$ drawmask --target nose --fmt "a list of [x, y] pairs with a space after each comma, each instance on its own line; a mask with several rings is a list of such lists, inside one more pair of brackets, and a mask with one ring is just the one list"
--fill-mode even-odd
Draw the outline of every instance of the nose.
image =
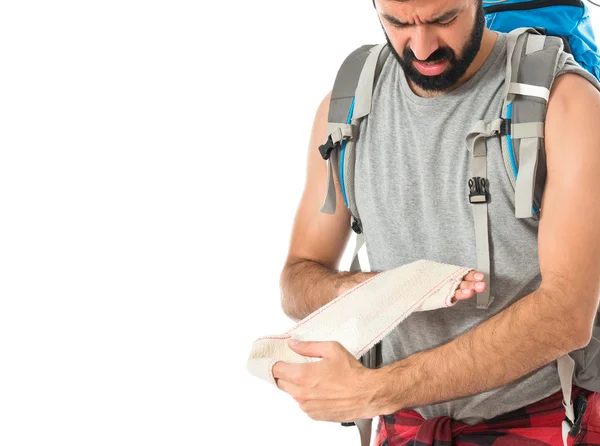
[[411, 38], [409, 45], [413, 53], [418, 60], [426, 60], [433, 52], [437, 50], [439, 46], [435, 37], [427, 25], [418, 25], [414, 27], [414, 32]]

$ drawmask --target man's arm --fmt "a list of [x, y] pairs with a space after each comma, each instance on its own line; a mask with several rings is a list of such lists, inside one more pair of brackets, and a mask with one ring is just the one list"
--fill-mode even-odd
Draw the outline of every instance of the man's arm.
[[327, 164], [320, 156], [318, 148], [325, 140], [327, 127], [330, 96], [330, 92], [320, 104], [315, 117], [310, 140], [305, 187], [295, 218], [287, 260], [281, 274], [280, 284], [282, 292], [281, 297], [282, 308], [286, 315], [297, 321], [305, 317], [347, 290], [377, 273], [339, 272], [337, 268], [350, 235], [350, 214], [344, 203], [336, 174], [334, 175], [337, 199], [336, 213], [332, 216], [319, 211], [324, 199], [327, 182]]
[[449, 343], [430, 350], [423, 351], [388, 366], [373, 371], [372, 382], [383, 414], [470, 396], [508, 384], [544, 366], [569, 352], [586, 346], [589, 342], [598, 305], [600, 272], [600, 94], [586, 80], [575, 74], [566, 74], [556, 79], [549, 101], [546, 121], [545, 140], [548, 173], [544, 192], [538, 238], [542, 282], [539, 289], [521, 299], [503, 311]]

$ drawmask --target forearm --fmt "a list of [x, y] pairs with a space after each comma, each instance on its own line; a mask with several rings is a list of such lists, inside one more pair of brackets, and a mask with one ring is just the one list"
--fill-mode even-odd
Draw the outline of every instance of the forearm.
[[317, 262], [304, 259], [297, 259], [287, 263], [282, 272], [280, 281], [281, 291], [281, 300], [282, 308], [286, 315], [296, 321], [300, 320], [326, 304], [342, 293], [363, 282], [377, 273], [350, 272], [342, 272], [331, 269]]
[[381, 400], [381, 407], [385, 414], [456, 399], [481, 393], [505, 385], [542, 367], [569, 352], [586, 346], [577, 323], [566, 305], [539, 290], [524, 297], [506, 309], [450, 342], [436, 348], [420, 352], [395, 363], [377, 370], [373, 381], [380, 384], [378, 390]]

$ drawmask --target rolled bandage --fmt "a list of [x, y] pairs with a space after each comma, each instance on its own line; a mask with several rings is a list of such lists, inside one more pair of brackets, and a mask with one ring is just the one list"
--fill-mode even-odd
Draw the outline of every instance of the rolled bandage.
[[358, 359], [412, 313], [416, 311], [426, 311], [455, 306], [456, 302], [451, 302], [456, 290], [467, 273], [473, 269], [426, 260], [419, 260], [381, 273], [358, 285], [344, 294], [337, 297], [299, 322], [291, 329], [282, 335], [262, 337], [253, 343], [247, 363], [247, 367], [250, 373], [275, 385], [272, 368], [276, 362], [303, 363], [316, 361], [321, 359], [301, 356], [289, 348], [286, 340], [293, 338], [302, 341], [337, 341]]

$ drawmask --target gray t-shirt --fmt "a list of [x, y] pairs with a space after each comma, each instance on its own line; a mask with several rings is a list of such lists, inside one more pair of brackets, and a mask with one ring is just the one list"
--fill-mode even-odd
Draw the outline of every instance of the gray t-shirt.
[[[466, 149], [465, 137], [477, 120], [491, 121], [501, 116], [506, 60], [506, 34], [498, 33], [498, 38], [491, 54], [474, 76], [454, 91], [435, 98], [421, 98], [412, 92], [400, 66], [391, 54], [386, 62], [374, 92], [372, 113], [361, 124], [356, 150], [355, 184], [357, 208], [362, 221], [372, 271], [383, 271], [421, 259], [477, 268], [474, 222], [467, 184], [471, 175], [471, 153]], [[532, 219], [515, 219], [514, 191], [506, 172], [499, 138], [489, 138], [487, 165], [491, 202], [488, 207], [491, 263], [491, 295], [495, 298], [487, 310], [476, 309], [476, 296], [451, 308], [412, 314], [382, 341], [384, 365], [395, 362], [415, 353], [448, 343], [537, 289], [541, 282], [537, 242], [538, 222]], [[445, 415], [469, 424], [474, 424], [538, 401], [561, 389], [555, 361], [505, 386], [470, 397], [414, 408], [426, 419]], [[570, 71], [589, 76], [565, 52], [560, 59], [559, 74]]]

